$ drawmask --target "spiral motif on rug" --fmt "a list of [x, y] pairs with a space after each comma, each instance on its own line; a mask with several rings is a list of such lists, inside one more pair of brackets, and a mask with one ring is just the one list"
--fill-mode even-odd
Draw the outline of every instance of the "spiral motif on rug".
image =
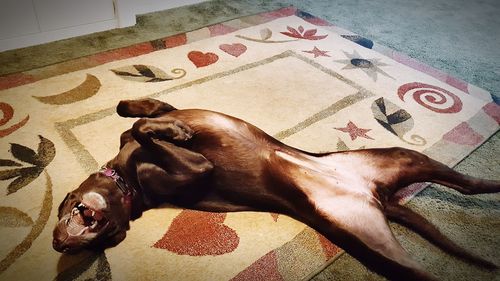
[[[8, 104], [3, 102], [0, 102], [0, 111], [2, 115], [2, 117], [0, 120], [0, 127], [4, 126], [6, 124], [13, 118], [14, 114], [14, 110], [11, 105]], [[29, 115], [27, 115], [23, 120], [13, 125], [8, 128], [2, 129], [0, 129], [0, 138], [4, 137], [12, 133], [18, 129], [22, 127], [27, 123], [29, 119]]]
[[400, 99], [404, 101], [405, 96], [412, 95], [414, 100], [419, 104], [428, 109], [438, 113], [456, 113], [462, 111], [462, 101], [454, 94], [449, 91], [442, 88], [436, 86], [418, 82], [411, 82], [403, 85], [399, 87], [398, 91], [398, 95]]

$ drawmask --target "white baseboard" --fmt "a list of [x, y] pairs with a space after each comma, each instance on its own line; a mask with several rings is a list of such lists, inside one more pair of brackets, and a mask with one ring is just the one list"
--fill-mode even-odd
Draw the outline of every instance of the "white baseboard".
[[37, 45], [50, 42], [59, 40], [102, 31], [113, 29], [117, 27], [117, 19], [110, 20], [104, 21], [88, 24], [65, 28], [56, 30], [48, 31], [26, 35], [18, 37], [9, 38], [0, 40], [0, 51], [3, 51], [20, 48]]

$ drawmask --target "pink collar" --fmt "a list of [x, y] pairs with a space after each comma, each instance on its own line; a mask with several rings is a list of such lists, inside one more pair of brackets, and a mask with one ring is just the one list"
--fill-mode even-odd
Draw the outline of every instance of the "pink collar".
[[112, 179], [116, 184], [120, 190], [121, 190], [125, 197], [132, 197], [136, 192], [134, 188], [129, 186], [125, 181], [116, 171], [116, 170], [103, 166], [100, 171], [100, 173]]

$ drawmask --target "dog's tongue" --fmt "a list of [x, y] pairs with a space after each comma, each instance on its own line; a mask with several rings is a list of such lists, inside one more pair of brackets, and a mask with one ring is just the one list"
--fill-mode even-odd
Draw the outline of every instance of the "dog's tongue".
[[86, 228], [85, 223], [83, 216], [79, 213], [72, 216], [67, 226], [67, 231], [69, 235], [78, 236], [76, 235], [81, 235]]

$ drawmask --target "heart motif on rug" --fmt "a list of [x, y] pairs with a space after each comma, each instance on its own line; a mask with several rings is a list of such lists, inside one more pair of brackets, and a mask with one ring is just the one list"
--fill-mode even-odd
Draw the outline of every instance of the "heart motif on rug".
[[222, 213], [212, 213], [189, 210], [185, 210], [176, 217], [163, 237], [152, 246], [161, 249], [165, 249], [181, 255], [197, 256], [218, 255], [229, 253], [235, 250], [239, 243], [239, 238], [236, 232], [229, 227], [223, 224], [226, 214]]
[[191, 60], [197, 68], [204, 67], [212, 64], [218, 61], [219, 57], [215, 54], [210, 52], [205, 53], [198, 51], [191, 51], [188, 55], [189, 60]]
[[219, 47], [221, 50], [235, 57], [239, 57], [241, 55], [246, 52], [247, 48], [246, 46], [240, 43], [235, 43], [233, 44], [221, 44]]

